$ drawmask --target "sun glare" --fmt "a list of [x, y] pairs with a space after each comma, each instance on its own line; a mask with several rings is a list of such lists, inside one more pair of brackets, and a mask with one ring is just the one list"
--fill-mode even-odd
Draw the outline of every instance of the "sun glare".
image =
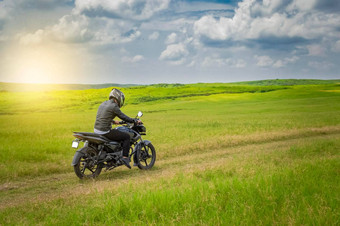
[[45, 46], [25, 47], [11, 50], [11, 54], [10, 63], [7, 67], [8, 68], [7, 72], [11, 80], [15, 82], [30, 83], [67, 83], [67, 78], [70, 76], [75, 76], [77, 72], [77, 65], [78, 65], [72, 56], [72, 53], [66, 48], [58, 48], [53, 46], [43, 45]]
[[51, 59], [51, 57], [45, 53], [38, 51], [39, 52], [35, 52], [32, 54], [28, 54], [31, 56], [23, 56], [21, 60], [20, 58], [18, 64], [16, 71], [17, 69], [17, 75], [20, 76], [23, 82], [34, 83], [46, 83], [51, 82], [52, 78], [56, 75], [58, 74], [57, 68], [55, 67], [53, 61], [56, 59]]

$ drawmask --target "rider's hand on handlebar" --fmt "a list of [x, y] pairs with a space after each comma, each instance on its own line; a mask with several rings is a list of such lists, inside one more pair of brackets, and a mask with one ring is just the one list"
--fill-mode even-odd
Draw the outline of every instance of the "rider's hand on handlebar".
[[115, 120], [113, 120], [113, 124], [118, 125], [120, 124], [120, 122]]
[[142, 124], [142, 121], [140, 120], [138, 120], [135, 122], [137, 125]]

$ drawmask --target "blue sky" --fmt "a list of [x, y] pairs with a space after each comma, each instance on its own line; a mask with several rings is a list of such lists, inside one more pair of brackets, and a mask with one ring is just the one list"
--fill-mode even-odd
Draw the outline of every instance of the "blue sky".
[[141, 84], [166, 83], [225, 82], [281, 78], [301, 78], [333, 79], [340, 78], [340, 2], [336, 0], [216, 0], [210, 1], [188, 0], [119, 0], [111, 1], [89, 0], [0, 0], [0, 82], [63, 83], [136, 83]]

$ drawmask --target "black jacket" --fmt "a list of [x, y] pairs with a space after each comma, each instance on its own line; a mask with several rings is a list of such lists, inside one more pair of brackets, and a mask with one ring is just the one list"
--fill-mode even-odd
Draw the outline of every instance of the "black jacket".
[[96, 121], [94, 127], [96, 129], [102, 131], [108, 131], [112, 128], [111, 124], [113, 120], [116, 116], [120, 118], [121, 120], [132, 123], [136, 120], [134, 119], [129, 117], [123, 113], [121, 111], [117, 104], [115, 103], [113, 99], [104, 102], [100, 105], [97, 112]]

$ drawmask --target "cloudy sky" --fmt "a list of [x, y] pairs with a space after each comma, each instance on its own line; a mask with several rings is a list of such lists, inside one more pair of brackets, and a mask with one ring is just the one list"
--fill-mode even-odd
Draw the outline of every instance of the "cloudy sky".
[[140, 84], [165, 83], [224, 82], [282, 78], [307, 78], [330, 79], [340, 78], [340, 1], [334, 0], [176, 0], [0, 0], [0, 82], [61, 83], [136, 83]]

